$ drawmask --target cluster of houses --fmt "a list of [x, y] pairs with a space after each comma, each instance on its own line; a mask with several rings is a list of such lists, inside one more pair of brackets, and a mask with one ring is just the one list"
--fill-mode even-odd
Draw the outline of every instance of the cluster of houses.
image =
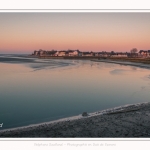
[[31, 55], [38, 56], [92, 56], [90, 57], [95, 56], [110, 57], [108, 56], [115, 57], [127, 57], [128, 55], [128, 53], [122, 52], [119, 53], [115, 52], [111, 51], [113, 52], [108, 52], [104, 51], [100, 52], [91, 52], [93, 51], [87, 52], [82, 52], [77, 49], [78, 50], [64, 50], [60, 51], [54, 50], [48, 51], [40, 49], [41, 50], [35, 50], [33, 54]]
[[150, 50], [140, 50], [138, 54], [139, 56], [144, 57], [150, 57]]
[[77, 49], [78, 50], [63, 50], [59, 51], [55, 50], [48, 51], [40, 49], [39, 50], [35, 50], [33, 54], [31, 55], [38, 56], [88, 56], [95, 57], [93, 56], [102, 57], [150, 57], [150, 50], [141, 50], [137, 53], [134, 53], [134, 54], [130, 52], [113, 52], [115, 51], [108, 52], [104, 51], [100, 52], [82, 52]]

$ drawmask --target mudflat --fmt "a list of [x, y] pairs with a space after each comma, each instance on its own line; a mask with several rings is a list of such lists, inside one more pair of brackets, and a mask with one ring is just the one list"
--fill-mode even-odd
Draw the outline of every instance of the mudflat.
[[150, 64], [146, 62], [147, 63], [144, 63], [139, 61], [135, 62], [137, 61], [129, 61], [124, 59], [124, 60], [119, 59], [115, 60], [107, 59], [102, 59], [96, 60], [98, 59], [92, 59], [91, 61], [99, 62], [103, 62], [108, 63], [117, 64], [129, 66], [133, 66], [137, 67], [150, 69]]
[[135, 138], [139, 137], [141, 138], [150, 137], [150, 103], [143, 103], [143, 104], [132, 107], [127, 107], [124, 109], [117, 109], [114, 111], [105, 111], [108, 113], [104, 113], [102, 114], [98, 112], [97, 111], [96, 115], [86, 116], [79, 119], [49, 123], [45, 123], [29, 127], [13, 129], [6, 130], [4, 131], [0, 131], [0, 137], [49, 137], [60, 138], [58, 137], [65, 138], [75, 138], [73, 137], [79, 138], [106, 137], [113, 138], [118, 137], [123, 138], [130, 137]]

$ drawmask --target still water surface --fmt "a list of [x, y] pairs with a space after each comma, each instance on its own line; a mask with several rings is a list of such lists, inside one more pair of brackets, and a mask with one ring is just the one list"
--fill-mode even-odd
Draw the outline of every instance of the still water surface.
[[131, 66], [126, 66], [115, 64], [110, 64], [102, 62], [93, 62], [89, 60], [73, 60], [55, 59], [47, 60], [32, 58], [28, 59], [20, 56], [0, 56], [0, 123], [3, 123], [3, 128], [0, 128], [0, 130], [8, 128], [16, 127], [49, 121], [71, 116], [78, 115], [85, 111], [89, 112], [93, 112], [118, 106], [128, 104], [132, 104], [142, 102], [150, 102], [150, 70]]

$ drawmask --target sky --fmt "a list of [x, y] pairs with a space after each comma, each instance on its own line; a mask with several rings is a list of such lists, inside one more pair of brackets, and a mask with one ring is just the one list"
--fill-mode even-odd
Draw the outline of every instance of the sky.
[[137, 48], [139, 50], [143, 49], [146, 50], [150, 49], [150, 13], [123, 13], [119, 12], [115, 13], [108, 12], [106, 13], [100, 12], [94, 13], [96, 12], [85, 13], [77, 12], [73, 13], [69, 12], [63, 13], [62, 12], [58, 13], [51, 12], [43, 13], [31, 13], [0, 13], [0, 54], [9, 53], [31, 53], [35, 50], [43, 49], [44, 50], [53, 50], [51, 49], [59, 50], [78, 49], [81, 51], [93, 51], [97, 52], [102, 51], [128, 52], [133, 48]]

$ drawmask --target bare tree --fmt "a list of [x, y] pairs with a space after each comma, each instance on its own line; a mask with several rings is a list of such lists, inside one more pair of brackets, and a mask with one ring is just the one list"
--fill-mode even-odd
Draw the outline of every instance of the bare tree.
[[131, 53], [135, 53], [138, 52], [137, 48], [134, 48], [130, 50]]
[[134, 55], [135, 57], [137, 52], [138, 52], [137, 48], [134, 48], [130, 50], [132, 58]]

